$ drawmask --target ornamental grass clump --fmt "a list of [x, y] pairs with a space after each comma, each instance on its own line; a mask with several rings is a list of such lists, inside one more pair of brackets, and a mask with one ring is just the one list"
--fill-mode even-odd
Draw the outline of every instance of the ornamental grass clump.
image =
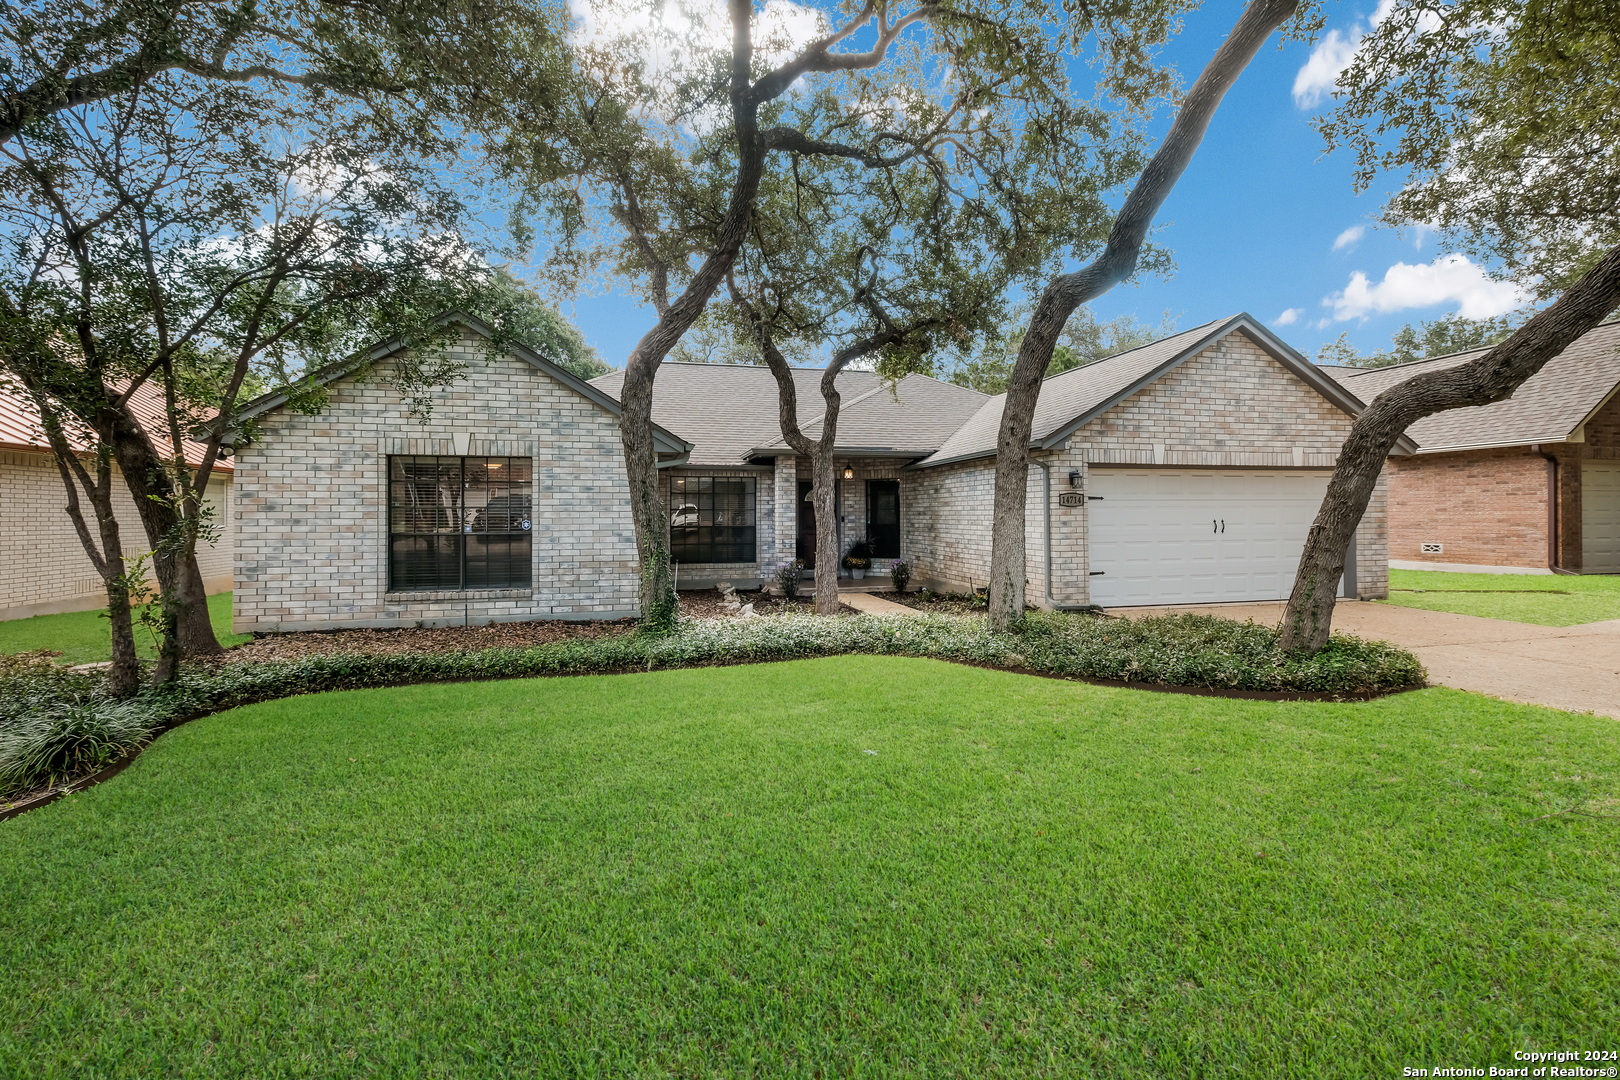
[[63, 669], [51, 662], [51, 654], [35, 653], [0, 657], [0, 799], [51, 786], [98, 771], [149, 737], [163, 723], [162, 712], [139, 700], [117, 700], [106, 693], [104, 674]]

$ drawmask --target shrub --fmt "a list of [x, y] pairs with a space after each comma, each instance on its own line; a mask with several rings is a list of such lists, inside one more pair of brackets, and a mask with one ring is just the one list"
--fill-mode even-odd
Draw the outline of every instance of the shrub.
[[912, 574], [912, 569], [909, 563], [898, 559], [892, 563], [890, 570], [891, 579], [897, 592], [904, 593]]
[[795, 559], [784, 564], [776, 571], [774, 576], [776, 581], [782, 590], [784, 597], [790, 600], [796, 599], [799, 595], [803, 572], [805, 565], [802, 560]]
[[171, 722], [240, 705], [305, 693], [430, 682], [595, 674], [857, 654], [926, 657], [1063, 676], [1206, 688], [1358, 695], [1421, 686], [1425, 675], [1415, 656], [1394, 646], [1338, 634], [1315, 656], [1283, 653], [1274, 628], [1198, 615], [1178, 615], [1127, 621], [1072, 614], [1029, 614], [1012, 633], [995, 633], [978, 617], [923, 615], [910, 618], [785, 616], [743, 620], [681, 619], [670, 633], [629, 632], [608, 637], [567, 639], [533, 647], [423, 654], [325, 655], [294, 660], [197, 665], [186, 668], [175, 682], [118, 703], [78, 681], [29, 673], [30, 696], [20, 708], [8, 699], [0, 719], [0, 798], [94, 770]]

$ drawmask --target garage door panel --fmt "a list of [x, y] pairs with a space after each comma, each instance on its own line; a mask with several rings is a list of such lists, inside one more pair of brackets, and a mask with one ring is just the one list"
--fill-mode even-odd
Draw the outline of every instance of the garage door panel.
[[1107, 606], [1276, 599], [1288, 595], [1308, 528], [1316, 514], [1328, 480], [1327, 472], [1152, 470], [1093, 470], [1089, 483], [1089, 523], [1092, 601]]
[[1584, 462], [1582, 469], [1582, 543], [1583, 569], [1590, 573], [1620, 573], [1620, 462]]

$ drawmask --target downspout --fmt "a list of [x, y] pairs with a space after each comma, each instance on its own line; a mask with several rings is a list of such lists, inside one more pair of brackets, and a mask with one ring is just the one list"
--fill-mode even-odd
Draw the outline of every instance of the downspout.
[[1041, 469], [1043, 476], [1043, 533], [1044, 555], [1044, 598], [1049, 609], [1060, 611], [1090, 611], [1094, 605], [1087, 605], [1057, 602], [1052, 593], [1053, 571], [1052, 542], [1051, 485], [1051, 474], [1049, 466], [1043, 461], [1031, 457], [1031, 462]]
[[1548, 464], [1548, 495], [1547, 499], [1548, 539], [1547, 562], [1548, 569], [1556, 575], [1564, 575], [1575, 576], [1577, 572], [1569, 570], [1558, 565], [1559, 554], [1558, 547], [1560, 518], [1559, 513], [1559, 463], [1556, 457], [1542, 449], [1541, 443], [1531, 445], [1531, 450], [1543, 458]]

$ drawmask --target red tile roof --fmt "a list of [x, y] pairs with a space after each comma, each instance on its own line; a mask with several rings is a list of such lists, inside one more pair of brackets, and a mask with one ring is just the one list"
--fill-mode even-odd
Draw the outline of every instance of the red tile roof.
[[[50, 449], [43, 432], [38, 411], [26, 395], [11, 387], [0, 386], [0, 448], [45, 451]], [[169, 444], [165, 430], [166, 426], [164, 406], [160, 391], [149, 382], [141, 386], [131, 398], [131, 411], [152, 436], [160, 455]], [[182, 444], [186, 460], [192, 466], [200, 464], [204, 453], [204, 444], [188, 439]], [[70, 432], [70, 442], [76, 450], [87, 450], [90, 443], [80, 435]], [[216, 462], [215, 469], [224, 472], [232, 472], [230, 460], [222, 457]]]

